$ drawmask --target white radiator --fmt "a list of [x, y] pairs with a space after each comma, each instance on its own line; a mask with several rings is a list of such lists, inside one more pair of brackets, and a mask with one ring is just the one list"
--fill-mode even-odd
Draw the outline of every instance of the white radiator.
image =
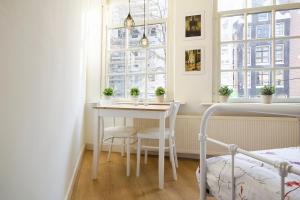
[[[299, 120], [294, 118], [272, 117], [242, 117], [220, 116], [215, 116], [209, 121], [208, 136], [225, 142], [226, 143], [234, 143], [247, 150], [253, 150], [285, 147], [292, 146], [300, 146], [300, 135]], [[179, 115], [176, 121], [176, 135], [177, 149], [178, 153], [199, 154], [199, 146], [198, 135], [200, 126], [201, 116]], [[136, 119], [134, 122], [134, 126], [138, 129], [148, 127], [158, 126], [158, 121], [152, 120], [142, 120]], [[227, 153], [227, 150], [209, 143], [208, 148], [208, 154], [222, 154]]]

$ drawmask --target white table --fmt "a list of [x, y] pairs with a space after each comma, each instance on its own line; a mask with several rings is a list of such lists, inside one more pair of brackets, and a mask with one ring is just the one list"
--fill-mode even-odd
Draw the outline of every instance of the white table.
[[[127, 117], [131, 118], [154, 119], [158, 119], [159, 121], [160, 134], [159, 143], [159, 168], [158, 172], [159, 180], [159, 188], [163, 190], [164, 184], [164, 155], [165, 149], [164, 151], [165, 143], [165, 119], [169, 116], [170, 112], [170, 105], [144, 105], [122, 104], [117, 104], [115, 105], [99, 105], [93, 107], [95, 111], [95, 115], [94, 119], [97, 120], [97, 125], [98, 123], [97, 130], [93, 130], [93, 146], [94, 144], [93, 153], [92, 176], [93, 179], [97, 179], [97, 173], [100, 153], [99, 149], [101, 149], [103, 138], [104, 129], [103, 120], [104, 117]], [[129, 161], [130, 163], [130, 148], [127, 147], [127, 166], [130, 166]], [[130, 176], [130, 167], [127, 167], [127, 175]]]

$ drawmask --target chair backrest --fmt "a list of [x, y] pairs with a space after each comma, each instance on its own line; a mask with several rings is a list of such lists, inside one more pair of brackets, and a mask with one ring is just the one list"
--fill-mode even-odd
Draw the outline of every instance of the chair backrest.
[[172, 102], [171, 105], [171, 109], [170, 113], [171, 111], [170, 118], [170, 129], [173, 135], [174, 133], [175, 127], [177, 114], [179, 110], [180, 104], [180, 102]]

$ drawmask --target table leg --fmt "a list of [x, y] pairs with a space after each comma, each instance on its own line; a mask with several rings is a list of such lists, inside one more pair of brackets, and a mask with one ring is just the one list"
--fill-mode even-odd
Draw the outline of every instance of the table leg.
[[[98, 169], [99, 159], [101, 152], [103, 137], [103, 118], [98, 116], [98, 110], [97, 113], [96, 111], [97, 115], [95, 118], [98, 120], [95, 120], [97, 125], [96, 131], [95, 129], [93, 132], [93, 155], [92, 172], [92, 179], [97, 179], [97, 173]], [[99, 143], [99, 139], [100, 141], [100, 146]]]
[[130, 140], [129, 136], [126, 140], [127, 150], [127, 173], [126, 171], [127, 176], [130, 176]]
[[160, 128], [159, 145], [159, 188], [162, 189], [164, 188], [164, 157], [165, 149], [164, 151], [165, 143], [165, 119], [166, 118], [162, 117], [160, 119]]

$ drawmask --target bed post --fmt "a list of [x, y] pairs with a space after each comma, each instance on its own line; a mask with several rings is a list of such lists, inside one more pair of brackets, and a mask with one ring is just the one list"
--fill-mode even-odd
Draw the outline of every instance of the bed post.
[[200, 131], [199, 135], [200, 145], [200, 200], [206, 200], [206, 157], [206, 152], [207, 132], [207, 128], [209, 117], [214, 113], [217, 108], [216, 109], [216, 105], [212, 105], [214, 106], [209, 107], [204, 113], [201, 120]]
[[237, 152], [238, 146], [234, 144], [230, 144], [228, 147], [229, 151], [231, 155], [231, 162], [232, 160], [231, 169], [231, 178], [232, 184], [231, 182], [232, 192], [232, 200], [235, 200], [235, 178], [234, 174], [235, 162], [235, 156]]
[[289, 164], [290, 163], [284, 162], [280, 162], [277, 167], [278, 167], [279, 171], [279, 174], [281, 178], [281, 200], [284, 200], [285, 198], [285, 176], [286, 178], [288, 174], [291, 167]]

